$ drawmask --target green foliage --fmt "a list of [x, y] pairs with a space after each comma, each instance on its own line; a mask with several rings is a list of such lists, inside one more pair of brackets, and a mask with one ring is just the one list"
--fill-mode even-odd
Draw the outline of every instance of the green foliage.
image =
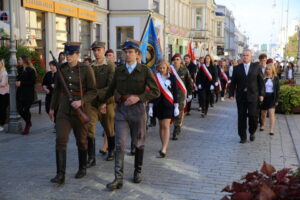
[[286, 56], [291, 57], [292, 57], [296, 58], [297, 56], [298, 42], [297, 38], [297, 34], [296, 32], [293, 36], [289, 37], [289, 39], [287, 45], [285, 46], [286, 50]]
[[[22, 46], [18, 46], [16, 55], [18, 60], [21, 56], [27, 56], [31, 58], [33, 64], [36, 69], [37, 73], [37, 78], [40, 79], [45, 75], [45, 65], [43, 60], [41, 60], [41, 55], [40, 53], [36, 51], [32, 51], [27, 48], [28, 47]], [[5, 66], [9, 73], [10, 71], [10, 67], [9, 63], [10, 55], [9, 48], [7, 47], [1, 47], [0, 50], [0, 59], [4, 59], [5, 61]]]
[[280, 87], [279, 97], [279, 101], [281, 104], [283, 110], [286, 114], [291, 113], [292, 109], [296, 106], [300, 106], [300, 86], [294, 86], [284, 85]]

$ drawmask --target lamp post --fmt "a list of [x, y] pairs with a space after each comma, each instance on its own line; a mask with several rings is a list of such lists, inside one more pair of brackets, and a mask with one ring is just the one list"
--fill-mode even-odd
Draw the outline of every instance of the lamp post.
[[10, 16], [10, 58], [9, 63], [11, 72], [9, 73], [8, 77], [9, 81], [10, 93], [10, 112], [9, 117], [8, 132], [11, 133], [20, 133], [21, 128], [20, 116], [18, 115], [16, 103], [16, 84], [15, 86], [17, 72], [16, 67], [17, 63], [16, 52], [15, 40], [14, 35], [14, 28], [13, 7], [13, 1], [9, 1], [9, 6], [10, 12], [9, 10]]
[[298, 33], [298, 43], [297, 58], [297, 68], [296, 68], [298, 73], [300, 65], [300, 25], [298, 25], [297, 24], [296, 29]]

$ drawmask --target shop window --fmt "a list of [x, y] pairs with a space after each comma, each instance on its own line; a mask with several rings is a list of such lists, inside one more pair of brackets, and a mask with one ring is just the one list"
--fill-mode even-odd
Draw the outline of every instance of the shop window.
[[202, 24], [201, 26], [202, 20], [202, 8], [196, 8], [196, 29], [199, 30], [202, 28]]
[[33, 11], [31, 10], [25, 10], [25, 14], [26, 38], [26, 44], [25, 44], [30, 50], [34, 50], [38, 51], [44, 58], [45, 53], [44, 48], [45, 50], [45, 40], [44, 42], [45, 34], [45, 33], [44, 12]]
[[91, 31], [90, 22], [85, 20], [80, 20], [80, 34], [81, 50], [81, 54], [82, 56], [87, 55], [91, 56], [90, 55], [91, 36]]
[[56, 36], [57, 52], [60, 52], [64, 50], [64, 43], [70, 41], [70, 18], [63, 16], [58, 16], [57, 14], [56, 19]]
[[122, 58], [122, 44], [127, 40], [125, 39], [131, 38], [132, 40], [133, 36], [133, 27], [131, 26], [129, 27], [117, 27], [116, 35], [117, 37], [117, 59], [119, 62]]
[[102, 25], [100, 24], [96, 24], [96, 40], [98, 41], [102, 41]]

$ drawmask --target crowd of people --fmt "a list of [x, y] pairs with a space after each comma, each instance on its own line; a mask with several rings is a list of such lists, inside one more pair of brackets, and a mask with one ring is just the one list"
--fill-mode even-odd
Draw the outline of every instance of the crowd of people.
[[[85, 176], [87, 169], [96, 165], [96, 125], [99, 120], [104, 130], [103, 134], [104, 140], [100, 152], [107, 155], [106, 161], [115, 160], [115, 179], [106, 186], [109, 190], [120, 189], [123, 185], [124, 159], [128, 133], [131, 137], [131, 155], [135, 155], [133, 181], [139, 184], [142, 180], [141, 174], [147, 128], [154, 126], [154, 122], [158, 119], [159, 131], [159, 136], [161, 140], [161, 147], [158, 151], [158, 158], [165, 158], [167, 155], [171, 126], [174, 126], [171, 140], [178, 140], [181, 134], [185, 116], [190, 116], [194, 97], [198, 99], [196, 108], [199, 112], [199, 117], [204, 118], [209, 116], [208, 112], [220, 98], [221, 103], [227, 98], [231, 100], [236, 99], [238, 115], [238, 132], [241, 144], [247, 142], [247, 118], [249, 118], [249, 125], [250, 141], [255, 141], [255, 132], [260, 122], [259, 131], [265, 131], [267, 113], [270, 119], [269, 134], [274, 136], [275, 118], [275, 108], [278, 104], [279, 94], [279, 80], [284, 73], [286, 79], [294, 79], [294, 68], [293, 63], [288, 63], [285, 71], [281, 64], [262, 53], [259, 57], [259, 62], [253, 63], [252, 52], [247, 49], [243, 51], [242, 59], [238, 60], [223, 59], [215, 61], [210, 54], [193, 61], [190, 55], [174, 54], [170, 63], [164, 59], [160, 60], [153, 70], [142, 63], [140, 47], [138, 41], [128, 40], [123, 44], [124, 58], [124, 64], [116, 63], [114, 51], [110, 49], [105, 51], [105, 43], [97, 40], [90, 46], [95, 60], [85, 55], [83, 62], [79, 62], [80, 54], [80, 43], [71, 42], [65, 43], [65, 50], [59, 54], [58, 63], [54, 60], [49, 63], [50, 70], [46, 74], [42, 83], [42, 88], [46, 95], [45, 100], [45, 108], [51, 119], [55, 124], [56, 136], [56, 159], [57, 175], [50, 181], [57, 184], [63, 184], [65, 180], [67, 148], [68, 139], [71, 129], [74, 133], [78, 150], [79, 169], [74, 178], [81, 178]], [[17, 109], [26, 124], [22, 134], [28, 135], [32, 126], [30, 108], [34, 100], [35, 92], [36, 71], [29, 57], [23, 56], [18, 59], [17, 94]], [[7, 122], [6, 113], [9, 103], [9, 92], [8, 77], [3, 60], [0, 60], [0, 131], [4, 130], [3, 125]], [[150, 125], [146, 126], [149, 120]]]

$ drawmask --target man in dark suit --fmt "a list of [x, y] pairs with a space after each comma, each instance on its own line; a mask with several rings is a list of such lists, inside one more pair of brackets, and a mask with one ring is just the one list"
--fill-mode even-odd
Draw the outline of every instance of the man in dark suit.
[[255, 133], [257, 128], [258, 118], [258, 101], [262, 102], [265, 91], [264, 90], [264, 83], [259, 66], [256, 64], [251, 63], [252, 57], [252, 51], [247, 49], [243, 51], [243, 62], [234, 68], [230, 86], [230, 98], [233, 102], [235, 90], [236, 92], [236, 97], [238, 113], [238, 133], [241, 139], [240, 143], [245, 143], [247, 140], [247, 136], [246, 132], [247, 128], [247, 116], [249, 119], [249, 123], [250, 141], [255, 141]]

